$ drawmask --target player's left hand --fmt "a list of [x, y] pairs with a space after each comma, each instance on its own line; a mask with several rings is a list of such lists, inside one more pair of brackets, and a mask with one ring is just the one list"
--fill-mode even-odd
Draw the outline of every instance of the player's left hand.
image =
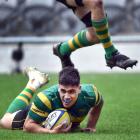
[[82, 127], [81, 132], [87, 132], [87, 133], [91, 132], [95, 133], [96, 132], [96, 128], [83, 128]]
[[72, 123], [69, 124], [71, 125], [66, 126], [66, 124], [64, 124], [63, 128], [60, 130], [64, 133], [66, 133], [71, 131]]

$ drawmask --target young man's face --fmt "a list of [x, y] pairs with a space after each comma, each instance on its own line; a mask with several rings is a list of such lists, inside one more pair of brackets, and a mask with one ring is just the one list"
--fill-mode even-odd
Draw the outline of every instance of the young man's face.
[[81, 89], [80, 85], [78, 86], [67, 86], [59, 85], [59, 93], [62, 103], [65, 108], [69, 108], [73, 106], [77, 100], [79, 94]]

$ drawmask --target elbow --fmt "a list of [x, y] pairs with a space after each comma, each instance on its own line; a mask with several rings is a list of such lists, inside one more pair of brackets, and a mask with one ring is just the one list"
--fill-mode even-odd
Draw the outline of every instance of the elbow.
[[24, 131], [28, 132], [29, 128], [27, 124], [24, 124], [23, 127], [23, 131]]
[[31, 125], [29, 123], [25, 123], [23, 126], [23, 131], [30, 132], [32, 132]]

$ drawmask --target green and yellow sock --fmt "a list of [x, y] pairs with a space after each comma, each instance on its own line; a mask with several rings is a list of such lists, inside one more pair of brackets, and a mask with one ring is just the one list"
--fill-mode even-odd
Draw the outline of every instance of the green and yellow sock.
[[8, 113], [14, 113], [16, 111], [24, 109], [27, 105], [28, 106], [33, 96], [34, 92], [31, 88], [28, 88], [26, 87], [13, 101], [10, 105], [7, 110]]
[[106, 57], [109, 58], [111, 57], [113, 52], [117, 51], [117, 50], [114, 46], [111, 40], [110, 34], [108, 30], [108, 23], [107, 18], [105, 18], [99, 21], [93, 20], [92, 19], [92, 24], [95, 29], [97, 36], [99, 39], [101, 43], [102, 43], [106, 53]]
[[82, 31], [77, 33], [73, 38], [61, 44], [60, 49], [60, 54], [63, 55], [69, 54], [74, 51], [82, 47], [84, 47], [94, 45], [94, 42], [89, 41], [86, 36], [86, 30], [82, 30]]

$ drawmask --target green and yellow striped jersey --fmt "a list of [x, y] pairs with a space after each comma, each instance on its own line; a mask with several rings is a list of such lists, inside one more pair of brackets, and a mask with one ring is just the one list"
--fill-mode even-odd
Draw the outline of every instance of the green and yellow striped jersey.
[[[59, 108], [64, 108], [60, 99], [58, 89], [58, 85], [55, 85], [37, 94], [33, 101], [32, 105], [29, 112], [29, 117], [38, 123], [42, 123], [46, 118], [50, 112]], [[95, 106], [95, 105], [99, 103], [101, 97], [97, 90], [95, 86], [90, 84], [82, 84], [81, 87], [81, 93], [80, 93], [76, 102], [70, 109], [67, 109], [69, 114], [70, 114], [71, 120], [74, 123], [80, 123], [86, 116], [91, 108]]]

